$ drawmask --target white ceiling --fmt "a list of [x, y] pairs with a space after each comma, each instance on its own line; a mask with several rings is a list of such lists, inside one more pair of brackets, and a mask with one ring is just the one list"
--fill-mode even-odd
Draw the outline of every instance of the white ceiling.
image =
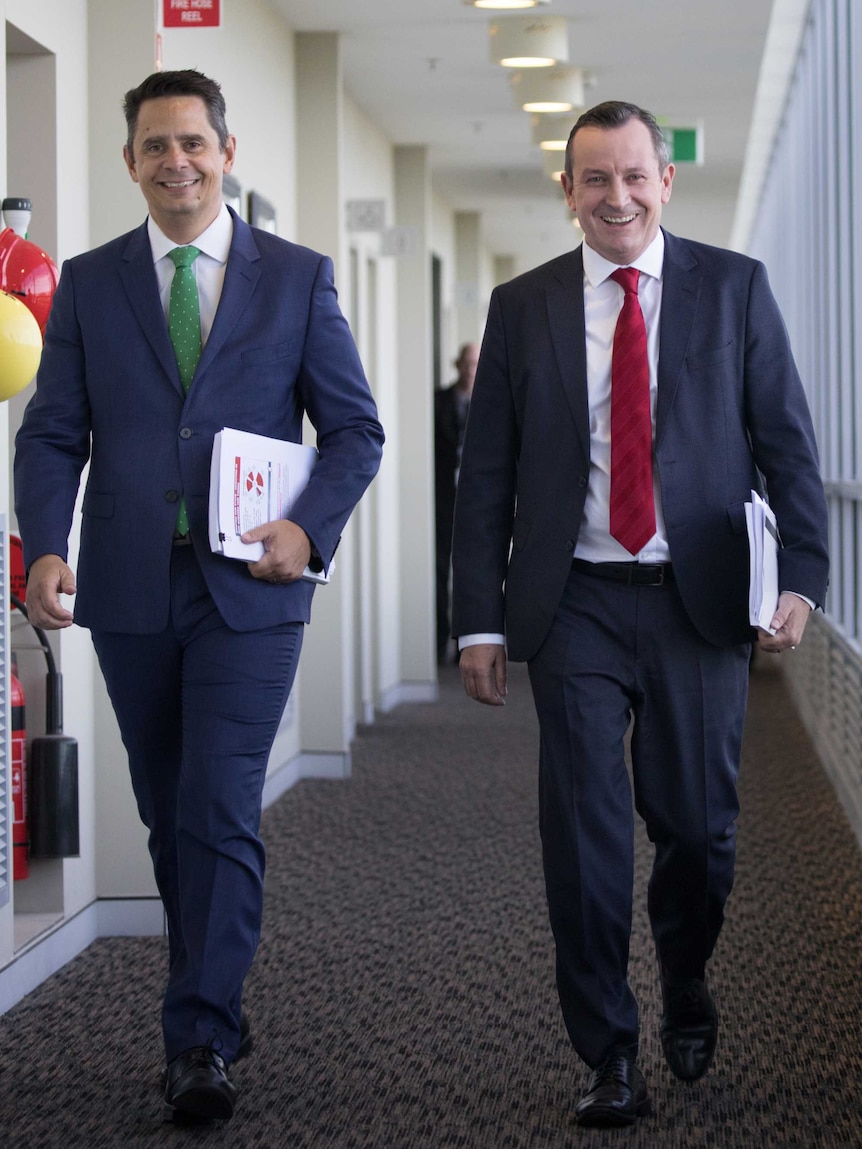
[[[576, 241], [561, 192], [544, 172], [540, 150], [530, 142], [530, 116], [516, 108], [506, 69], [490, 62], [488, 26], [496, 14], [471, 8], [461, 0], [269, 0], [297, 31], [337, 31], [341, 32], [345, 86], [352, 99], [394, 144], [428, 145], [434, 189], [458, 211], [481, 211], [484, 240], [494, 253], [514, 255], [522, 267], [542, 262]], [[772, 0], [554, 0], [537, 12], [569, 17], [570, 63], [582, 67], [591, 79], [586, 95], [588, 106], [606, 99], [626, 99], [639, 104], [673, 125], [704, 124], [705, 165], [680, 165], [663, 221], [678, 234], [726, 246], [729, 242]]]

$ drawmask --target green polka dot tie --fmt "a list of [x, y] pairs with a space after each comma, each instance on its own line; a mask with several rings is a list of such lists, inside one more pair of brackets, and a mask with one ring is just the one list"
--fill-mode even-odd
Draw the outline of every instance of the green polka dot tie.
[[[202, 350], [198, 288], [192, 266], [201, 251], [192, 245], [174, 248], [168, 254], [176, 268], [171, 285], [169, 311], [169, 331], [184, 391], [187, 393]], [[181, 535], [187, 534], [189, 529], [185, 498], [182, 497], [176, 521], [176, 532]]]

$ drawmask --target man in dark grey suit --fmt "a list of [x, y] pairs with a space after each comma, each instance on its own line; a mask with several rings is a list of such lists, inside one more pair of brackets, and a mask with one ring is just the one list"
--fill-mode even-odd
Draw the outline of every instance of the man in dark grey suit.
[[[453, 631], [460, 641], [462, 678], [469, 696], [489, 705], [504, 705], [507, 657], [527, 661], [540, 727], [540, 818], [548, 904], [557, 950], [557, 980], [563, 1015], [573, 1046], [593, 1072], [575, 1114], [580, 1124], [628, 1124], [651, 1108], [638, 1065], [638, 1009], [627, 978], [632, 896], [633, 811], [622, 740], [633, 717], [634, 803], [656, 848], [648, 899], [663, 994], [662, 1045], [670, 1068], [680, 1079], [695, 1080], [708, 1071], [719, 1025], [705, 970], [718, 936], [733, 878], [737, 786], [751, 642], [774, 654], [798, 646], [811, 608], [823, 603], [827, 588], [826, 508], [810, 417], [785, 330], [762, 265], [746, 257], [674, 237], [660, 229], [662, 207], [670, 198], [674, 169], [654, 117], [633, 105], [610, 101], [583, 114], [570, 134], [563, 188], [585, 234], [583, 246], [494, 290], [463, 451], [455, 518]], [[769, 633], [751, 630], [748, 615], [748, 552], [744, 506], [752, 490], [767, 491], [781, 530], [778, 603]], [[620, 401], [617, 378], [631, 377], [633, 363], [642, 387], [644, 483], [624, 475], [635, 400]], [[637, 494], [639, 528], [633, 539], [617, 525]]]

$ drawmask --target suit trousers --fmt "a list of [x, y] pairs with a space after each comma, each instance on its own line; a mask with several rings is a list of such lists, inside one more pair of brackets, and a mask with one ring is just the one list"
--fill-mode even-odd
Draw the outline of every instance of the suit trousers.
[[191, 545], [173, 548], [171, 567], [171, 615], [165, 632], [135, 635], [93, 630], [93, 640], [128, 755], [132, 782], [140, 815], [149, 831], [149, 847], [168, 922], [170, 971], [163, 1006], [163, 1031], [168, 1062], [186, 1049], [211, 1043], [230, 1064], [239, 1044], [242, 984], [256, 951], [261, 927], [265, 852], [259, 834], [262, 794], [268, 756], [295, 676], [303, 635], [303, 623], [287, 623], [260, 631], [238, 632], [227, 627], [211, 599]]
[[[748, 687], [749, 645], [721, 649], [706, 642], [692, 626], [673, 581], [657, 587], [630, 586], [572, 570], [549, 636], [528, 666], [540, 728], [540, 824], [549, 915], [556, 945], [557, 984], [565, 1024], [576, 1052], [593, 1068], [611, 1051], [638, 1052], [638, 1007], [627, 976], [632, 917], [634, 833], [633, 799], [655, 850], [648, 892], [648, 910], [659, 961], [672, 978], [702, 977], [720, 930], [733, 879], [738, 772]], [[631, 779], [626, 766], [625, 742], [630, 725]]]

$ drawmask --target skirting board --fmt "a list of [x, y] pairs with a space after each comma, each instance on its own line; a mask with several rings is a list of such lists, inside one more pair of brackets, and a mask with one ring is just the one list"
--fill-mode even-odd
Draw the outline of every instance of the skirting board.
[[301, 779], [348, 779], [351, 774], [352, 762], [350, 752], [345, 753], [301, 753], [268, 775], [264, 784], [262, 807], [265, 809], [279, 798]]
[[403, 682], [381, 692], [379, 703], [379, 710], [383, 713], [388, 713], [399, 705], [406, 703], [431, 703], [436, 702], [439, 696], [439, 688], [436, 682]]
[[133, 898], [129, 899], [103, 899], [95, 901], [69, 919], [61, 921], [58, 925], [36, 939], [0, 971], [0, 1015], [6, 1012], [100, 937], [115, 936], [159, 936], [165, 933], [164, 911], [159, 898]]
[[[98, 899], [68, 920], [63, 919], [58, 924], [37, 937], [0, 971], [0, 1015], [7, 1011], [99, 938], [119, 936], [157, 936], [165, 934], [165, 922], [162, 904], [159, 898], [133, 898], [129, 899]], [[305, 753], [297, 756], [276, 770], [266, 779], [263, 797], [264, 808], [273, 803], [297, 782], [307, 778], [342, 779], [350, 777], [351, 759], [350, 753], [332, 754]]]

